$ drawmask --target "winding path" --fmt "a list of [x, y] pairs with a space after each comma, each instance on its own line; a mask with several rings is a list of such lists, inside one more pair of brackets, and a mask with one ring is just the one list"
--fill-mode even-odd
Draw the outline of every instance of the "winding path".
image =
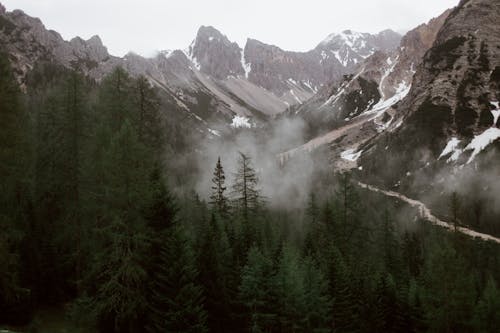
[[[397, 198], [409, 204], [409, 205], [418, 209], [418, 212], [421, 218], [427, 220], [433, 224], [450, 230], [455, 230], [455, 226], [439, 219], [431, 213], [430, 209], [423, 203], [419, 201], [409, 198], [400, 193], [392, 191], [388, 191], [380, 189], [371, 185], [366, 184], [361, 182], [356, 183], [362, 188], [388, 196]], [[457, 231], [461, 233], [469, 236], [475, 238], [480, 238], [486, 241], [492, 241], [500, 245], [500, 238], [495, 237], [488, 234], [481, 233], [470, 229], [465, 227], [457, 227]]]

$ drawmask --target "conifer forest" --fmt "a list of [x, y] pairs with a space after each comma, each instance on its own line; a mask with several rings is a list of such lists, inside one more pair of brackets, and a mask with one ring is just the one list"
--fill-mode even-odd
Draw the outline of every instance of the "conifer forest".
[[[265, 185], [255, 164], [258, 157], [242, 150], [229, 160], [209, 155], [211, 180], [203, 189], [208, 196], [200, 196], [193, 180], [197, 171], [187, 157], [180, 168], [179, 157], [194, 148], [165, 114], [165, 100], [144, 76], [132, 77], [119, 66], [99, 82], [51, 62], [40, 63], [31, 71], [24, 88], [18, 86], [6, 54], [0, 56], [0, 120], [0, 324], [38, 333], [33, 323], [42, 310], [57, 308], [72, 327], [68, 332], [477, 332], [496, 332], [500, 327], [500, 245], [427, 223], [401, 202], [359, 186], [355, 172], [335, 172], [326, 168], [314, 175], [302, 205], [276, 206], [262, 190]], [[464, 220], [473, 215], [473, 197], [450, 192], [444, 205], [449, 221]], [[498, 225], [485, 218], [480, 229], [500, 236]]]

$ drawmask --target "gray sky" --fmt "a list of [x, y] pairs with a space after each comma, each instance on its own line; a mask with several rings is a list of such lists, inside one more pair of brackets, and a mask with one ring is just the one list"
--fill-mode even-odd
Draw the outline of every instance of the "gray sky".
[[200, 25], [211, 25], [217, 28], [231, 40], [243, 46], [248, 36], [266, 43], [277, 45], [288, 50], [304, 51], [313, 48], [330, 33], [350, 29], [362, 32], [376, 32], [388, 28], [398, 31], [412, 28], [440, 14], [445, 10], [458, 4], [459, 0], [259, 0], [0, 0], [10, 10], [21, 9], [30, 15], [41, 18], [47, 28], [58, 31], [66, 40], [78, 35], [86, 39], [96, 34], [100, 36], [112, 55], [122, 56], [130, 50], [148, 56], [158, 50], [186, 48], [194, 38]]

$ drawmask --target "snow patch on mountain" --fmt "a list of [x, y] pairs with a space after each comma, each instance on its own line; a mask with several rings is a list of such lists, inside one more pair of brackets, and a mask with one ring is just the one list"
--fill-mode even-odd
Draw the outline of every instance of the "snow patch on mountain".
[[461, 141], [455, 137], [452, 137], [447, 144], [445, 148], [442, 152], [438, 158], [439, 159], [446, 156], [450, 154], [452, 154], [447, 160], [447, 162], [454, 161], [456, 161], [462, 152], [462, 151], [459, 147], [459, 145]]
[[410, 91], [411, 85], [407, 85], [406, 82], [401, 82], [398, 87], [395, 94], [391, 97], [385, 100], [381, 99], [373, 108], [364, 114], [370, 114], [374, 113], [377, 114], [377, 117], [383, 114], [387, 110], [394, 105], [406, 97]]
[[352, 48], [354, 47], [356, 42], [361, 39], [363, 38], [363, 34], [349, 30], [342, 31], [344, 32], [330, 34], [326, 39], [321, 42], [321, 45], [326, 45], [339, 38], [344, 41], [346, 45]]
[[341, 158], [352, 162], [356, 161], [361, 155], [363, 151], [358, 151], [357, 153], [355, 149], [349, 149], [344, 151], [341, 154]]
[[443, 151], [438, 158], [439, 159], [450, 154], [452, 155], [447, 159], [447, 163], [457, 161], [463, 152], [470, 150], [473, 150], [471, 155], [466, 163], [467, 164], [471, 163], [479, 153], [496, 140], [500, 138], [500, 129], [495, 127], [500, 115], [500, 102], [496, 101], [489, 102], [496, 108], [491, 111], [494, 119], [492, 126], [480, 134], [475, 136], [467, 146], [463, 149], [459, 149], [460, 140], [454, 137], [450, 139]]
[[221, 135], [219, 131], [215, 130], [209, 128], [208, 131], [213, 135], [219, 137], [221, 137]]
[[245, 72], [245, 78], [247, 78], [248, 80], [249, 74], [251, 71], [251, 63], [247, 63], [245, 59], [244, 49], [242, 49], [241, 52], [241, 64]]
[[232, 122], [231, 127], [236, 128], [251, 128], [252, 126], [248, 117], [240, 116], [236, 115], [232, 120]]
[[299, 104], [303, 103], [302, 102], [300, 98], [296, 95], [293, 89], [290, 89], [290, 93]]
[[472, 154], [467, 162], [467, 165], [474, 160], [474, 158], [490, 144], [496, 140], [500, 138], [500, 129], [492, 127], [480, 134], [475, 136], [473, 139], [464, 150], [465, 151], [469, 150], [473, 150]]
[[332, 55], [333, 53], [335, 57], [344, 67], [347, 66], [348, 62], [348, 57], [342, 58], [340, 54], [340, 51], [336, 50], [338, 51], [331, 51]]
[[186, 49], [182, 51], [191, 62], [198, 71], [201, 70], [201, 66], [197, 59], [193, 54], [193, 50], [195, 45], [196, 40], [193, 40], [193, 41], [190, 46]]
[[466, 163], [467, 164], [471, 163], [479, 153], [496, 140], [500, 138], [500, 129], [492, 127], [480, 134], [475, 136], [471, 141], [464, 149], [460, 149], [459, 145], [461, 141], [454, 137], [450, 139], [445, 148], [441, 154], [438, 158], [439, 159], [448, 155], [451, 153], [452, 155], [447, 159], [447, 163], [457, 161], [463, 152], [470, 150], [473, 150], [471, 155]]

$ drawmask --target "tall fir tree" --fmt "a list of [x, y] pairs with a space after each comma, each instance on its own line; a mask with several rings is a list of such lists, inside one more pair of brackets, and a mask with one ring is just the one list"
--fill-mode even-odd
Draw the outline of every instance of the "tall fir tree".
[[240, 299], [246, 308], [248, 314], [247, 321], [248, 325], [247, 329], [251, 332], [261, 332], [270, 331], [274, 324], [276, 319], [276, 314], [273, 310], [273, 289], [272, 278], [274, 274], [274, 269], [272, 260], [262, 253], [260, 249], [255, 246], [249, 249], [247, 262], [242, 271], [241, 280], [239, 291]]
[[202, 333], [207, 331], [207, 315], [203, 305], [204, 301], [203, 290], [197, 283], [198, 273], [194, 254], [185, 237], [179, 228], [169, 231], [161, 246], [159, 260], [152, 287], [152, 301], [150, 307], [149, 321], [147, 328], [149, 332], [169, 332]]
[[28, 144], [30, 131], [29, 122], [22, 100], [22, 96], [14, 76], [7, 54], [0, 52], [0, 119], [2, 126], [0, 133], [0, 207], [0, 230], [0, 260], [2, 269], [0, 269], [0, 320], [12, 320], [18, 315], [15, 310], [19, 300], [26, 302], [25, 295], [30, 291], [22, 288], [20, 278], [21, 269], [20, 254], [20, 244], [25, 232], [25, 202], [30, 201], [29, 192], [29, 165], [31, 157]]
[[154, 154], [162, 155], [163, 151], [162, 150], [165, 144], [164, 123], [160, 110], [161, 102], [159, 96], [146, 77], [140, 76], [132, 82], [131, 88], [133, 91], [133, 103], [134, 107], [137, 111], [137, 131], [139, 139], [147, 148], [152, 150]]
[[248, 221], [249, 215], [259, 207], [260, 193], [257, 187], [259, 182], [255, 169], [253, 168], [251, 158], [240, 151], [238, 162], [238, 166], [233, 187], [234, 201], [237, 207], [241, 212], [245, 221]]
[[227, 217], [228, 212], [229, 214], [228, 200], [224, 192], [226, 191], [225, 180], [225, 175], [224, 170], [222, 166], [220, 157], [219, 156], [217, 161], [213, 175], [212, 182], [212, 193], [210, 197], [210, 203], [215, 211], [222, 217]]

